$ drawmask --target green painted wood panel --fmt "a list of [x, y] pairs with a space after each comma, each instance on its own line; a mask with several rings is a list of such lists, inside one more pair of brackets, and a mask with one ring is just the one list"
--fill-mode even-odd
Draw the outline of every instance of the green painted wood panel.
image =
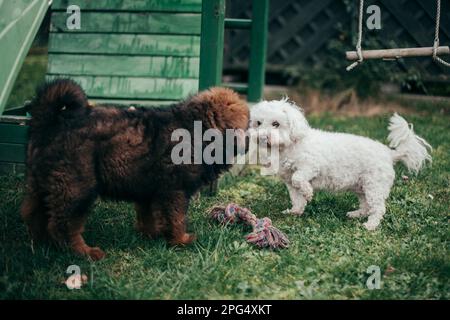
[[110, 99], [104, 98], [106, 99], [89, 99], [89, 102], [95, 105], [97, 104], [100, 105], [102, 104], [107, 105], [117, 105], [120, 107], [126, 108], [132, 106], [155, 107], [161, 106], [161, 107], [170, 105], [178, 102], [180, 100], [147, 100], [125, 99]]
[[261, 100], [263, 92], [263, 88], [265, 83], [265, 74], [267, 51], [268, 25], [269, 9], [269, 0], [259, 0], [257, 1], [253, 0], [252, 13], [251, 44], [251, 53], [250, 51], [248, 90], [247, 98], [249, 102], [257, 102]]
[[1, 162], [0, 160], [0, 175], [9, 174], [13, 174], [15, 171], [15, 163]]
[[177, 57], [114, 56], [91, 55], [55, 54], [49, 54], [49, 61], [48, 74], [88, 75], [113, 76], [149, 77], [170, 78], [198, 78], [199, 72], [199, 58]]
[[1, 56], [0, 71], [0, 115], [1, 115], [21, 67], [44, 16], [48, 8], [48, 0], [18, 0], [12, 1], [8, 0], [6, 1], [0, 1], [0, 52]]
[[201, 12], [202, 0], [53, 0], [52, 10], [65, 10], [69, 5], [74, 4], [80, 6], [81, 10], [99, 10], [122, 11], [152, 11], [175, 12]]
[[24, 144], [1, 143], [0, 143], [0, 161], [5, 162], [17, 162], [21, 163], [25, 162], [26, 156], [26, 145]]
[[[117, 0], [100, 0], [96, 1], [80, 0], [56, 0], [51, 9], [62, 11], [53, 12], [50, 37], [48, 79], [60, 76], [68, 76], [79, 82], [86, 91], [90, 100], [103, 103], [133, 104], [150, 106], [171, 103], [198, 91], [201, 15], [201, 0], [147, 0], [143, 1]], [[64, 11], [69, 3], [81, 5], [82, 13], [80, 30], [67, 30], [65, 25], [68, 14]]]
[[2, 162], [1, 162], [0, 160], [0, 175], [5, 174], [21, 174], [25, 173], [26, 169], [25, 164], [23, 163]]
[[222, 81], [223, 65], [224, 32], [224, 25], [226, 1], [224, 0], [212, 0], [204, 2], [202, 10], [203, 14], [202, 25], [201, 54], [200, 77], [199, 90], [204, 90], [210, 87], [220, 85]]
[[24, 126], [20, 125], [4, 123], [0, 123], [0, 143], [9, 143], [26, 144], [28, 140], [28, 126]]
[[199, 35], [201, 27], [201, 14], [177, 13], [126, 13], [104, 12], [86, 12], [82, 13], [81, 26], [80, 30], [68, 30], [66, 24], [66, 20], [68, 16], [65, 12], [53, 12], [52, 17], [51, 32], [69, 32], [74, 33], [78, 32], [87, 33], [128, 33], [151, 34], [192, 34]]
[[200, 36], [182, 35], [156, 35], [128, 34], [85, 34], [63, 33], [50, 33], [49, 53], [82, 53], [105, 54], [155, 55], [166, 56], [190, 56], [195, 57], [200, 55]]
[[[74, 80], [80, 84], [86, 92], [89, 98], [104, 98], [111, 99], [115, 98], [132, 99], [157, 99], [176, 100], [184, 98], [189, 95], [197, 92], [198, 88], [198, 79], [175, 79], [153, 78], [131, 77], [117, 77], [95, 76], [69, 76]], [[58, 76], [48, 75], [47, 79], [53, 79]]]

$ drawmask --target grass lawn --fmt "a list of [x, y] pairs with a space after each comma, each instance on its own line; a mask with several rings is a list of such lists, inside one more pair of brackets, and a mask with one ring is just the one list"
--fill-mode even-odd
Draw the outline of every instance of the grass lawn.
[[[221, 179], [219, 193], [213, 197], [202, 196], [192, 202], [189, 210], [190, 228], [199, 236], [197, 242], [186, 248], [170, 248], [163, 240], [149, 241], [137, 234], [133, 228], [134, 212], [131, 204], [98, 201], [88, 222], [85, 235], [89, 244], [101, 246], [108, 256], [100, 262], [92, 263], [60, 249], [39, 245], [32, 247], [18, 212], [24, 189], [23, 176], [1, 176], [0, 192], [0, 298], [53, 299], [263, 299], [335, 299], [450, 299], [449, 227], [450, 177], [450, 117], [436, 114], [406, 116], [414, 124], [414, 128], [434, 146], [432, 166], [425, 169], [416, 177], [410, 176], [407, 182], [401, 176], [407, 174], [402, 166], [396, 166], [397, 178], [387, 205], [387, 213], [380, 229], [371, 233], [363, 228], [362, 221], [348, 220], [344, 214], [357, 207], [357, 198], [349, 193], [332, 194], [318, 191], [302, 217], [285, 216], [280, 212], [289, 206], [288, 192], [276, 178], [259, 176], [257, 168], [247, 168], [239, 178], [226, 175]], [[291, 242], [290, 248], [280, 251], [260, 250], [245, 244], [244, 236], [249, 230], [241, 226], [220, 226], [206, 217], [207, 209], [215, 204], [224, 204], [232, 201], [248, 207], [260, 217], [269, 216], [277, 226], [287, 234]], [[337, 130], [365, 135], [385, 142], [388, 116], [346, 118], [339, 116], [323, 115], [310, 118], [312, 125], [329, 130]], [[61, 283], [67, 276], [64, 271], [72, 264], [80, 265], [82, 272], [92, 279], [81, 290], [69, 290]], [[366, 286], [367, 268], [372, 265], [380, 266], [382, 275], [381, 290], [369, 290]]]

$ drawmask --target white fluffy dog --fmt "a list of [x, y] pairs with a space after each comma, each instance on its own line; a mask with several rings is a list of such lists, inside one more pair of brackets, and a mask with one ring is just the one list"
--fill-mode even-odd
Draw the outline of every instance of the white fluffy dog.
[[369, 217], [364, 226], [369, 230], [375, 230], [380, 223], [386, 210], [385, 201], [388, 197], [394, 180], [395, 174], [393, 166], [397, 161], [402, 161], [410, 171], [418, 172], [427, 160], [432, 161], [427, 149], [432, 147], [423, 139], [414, 134], [413, 130], [403, 118], [396, 114], [391, 117], [389, 128], [390, 133], [388, 137], [390, 148], [381, 143], [368, 138], [351, 134], [328, 132], [311, 128], [304, 116], [302, 110], [287, 99], [261, 102], [251, 108], [250, 132], [256, 136], [260, 144], [273, 148], [278, 148], [280, 165], [277, 173], [286, 183], [292, 203], [292, 208], [285, 211], [293, 214], [301, 215], [304, 211], [306, 204], [313, 198], [313, 189], [325, 189], [334, 191], [343, 190], [349, 190], [355, 192], [359, 199], [360, 209], [346, 213], [349, 218]]

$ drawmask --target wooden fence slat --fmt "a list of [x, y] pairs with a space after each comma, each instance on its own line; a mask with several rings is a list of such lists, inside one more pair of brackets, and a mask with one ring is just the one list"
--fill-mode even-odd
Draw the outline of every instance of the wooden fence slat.
[[9, 174], [14, 173], [14, 163], [1, 162], [0, 160], [0, 175], [7, 174]]
[[12, 143], [23, 144], [27, 143], [28, 139], [28, 127], [14, 124], [2, 123], [0, 123], [0, 143]]
[[89, 55], [57, 54], [49, 54], [49, 63], [48, 74], [87, 75], [112, 76], [152, 77], [169, 78], [198, 78], [199, 74], [199, 58], [175, 57], [115, 56]]
[[140, 100], [132, 99], [134, 100], [128, 99], [106, 99], [108, 98], [101, 99], [98, 98], [94, 99], [89, 99], [89, 102], [95, 105], [116, 105], [119, 107], [127, 108], [131, 106], [140, 107], [138, 106], [149, 107], [162, 107], [170, 105], [178, 102], [180, 100]]
[[26, 145], [24, 144], [1, 143], [0, 143], [0, 161], [5, 162], [17, 162], [21, 163], [25, 162], [26, 156]]
[[[442, 1], [441, 4], [441, 19], [440, 32], [446, 35], [449, 39], [450, 37], [450, 29], [449, 27], [445, 28], [442, 22], [448, 21], [449, 24], [450, 22], [450, 3], [446, 2], [447, 1]], [[436, 14], [436, 5], [435, 1], [433, 1], [431, 6], [429, 0], [418, 0], [417, 3], [420, 7], [428, 16], [433, 22], [435, 22]], [[441, 35], [442, 38], [442, 34]]]
[[333, 1], [331, 0], [325, 0], [321, 1], [313, 1], [311, 2], [299, 12], [295, 19], [290, 20], [282, 29], [287, 31], [283, 33], [285, 36], [272, 39], [269, 42], [268, 58], [269, 57], [274, 54], [276, 50], [286, 43], [289, 38], [297, 34], [298, 30], [309, 24], [314, 17], [325, 8]]
[[69, 5], [78, 5], [81, 10], [120, 11], [151, 11], [174, 12], [201, 12], [202, 0], [135, 0], [129, 1], [107, 0], [53, 0], [52, 10], [66, 10]]
[[[86, 92], [89, 98], [103, 98], [112, 99], [116, 98], [127, 99], [155, 99], [176, 100], [184, 98], [189, 95], [197, 92], [198, 88], [198, 79], [166, 79], [162, 78], [122, 77], [90, 76], [68, 76], [72, 79], [80, 84]], [[54, 75], [48, 75], [47, 79], [53, 79], [59, 77]]]
[[[348, 50], [354, 50], [356, 40], [358, 1], [338, 1], [322, 0], [318, 1], [294, 0], [270, 0], [268, 54], [267, 60], [268, 68], [277, 72], [286, 66], [296, 66], [308, 68], [319, 68], [325, 66], [329, 60], [329, 56], [335, 54], [336, 49], [333, 45], [338, 42]], [[436, 1], [422, 0], [381, 0], [373, 2], [381, 8], [382, 30], [364, 30], [363, 49], [418, 47], [429, 47], [433, 44], [436, 9]], [[224, 56], [224, 64], [226, 72], [246, 71], [249, 64], [250, 37], [248, 32], [240, 30], [234, 30], [227, 33], [227, 49]], [[450, 81], [450, 75], [444, 67], [428, 58], [400, 59], [390, 64], [400, 72], [407, 71], [411, 68], [417, 69], [427, 76], [434, 76], [436, 80], [445, 78]], [[450, 44], [450, 1], [441, 1], [440, 46], [446, 46]], [[227, 16], [235, 18], [251, 18], [251, 0], [241, 0], [227, 2]], [[366, 2], [365, 9], [371, 4]]]
[[152, 34], [184, 34], [199, 35], [201, 26], [201, 14], [177, 13], [138, 13], [92, 12], [86, 12], [82, 14], [81, 29], [67, 30], [66, 22], [68, 15], [64, 12], [52, 12], [51, 32], [92, 33], [129, 33]]
[[63, 33], [50, 33], [49, 49], [49, 53], [78, 53], [111, 54], [153, 55], [170, 56], [188, 56], [197, 57], [200, 53], [200, 36], [182, 35], [153, 35], [131, 34], [85, 34]]
[[425, 29], [424, 26], [411, 19], [410, 18], [407, 12], [405, 12], [404, 7], [400, 4], [394, 1], [384, 1], [383, 4], [392, 14], [391, 16], [396, 18], [398, 23], [402, 26], [405, 31], [421, 46], [427, 46], [433, 43], [434, 37], [427, 36], [427, 32], [431, 32], [429, 33], [432, 34], [434, 29], [428, 30]]
[[331, 34], [332, 34], [336, 24], [339, 22], [340, 17], [336, 15], [330, 18], [326, 23], [322, 25], [320, 29], [316, 32], [314, 37], [310, 37], [308, 40], [303, 43], [303, 50], [296, 56], [291, 56], [286, 59], [286, 63], [291, 64], [295, 64], [298, 59], [305, 59], [312, 56], [320, 49], [323, 44], [315, 40], [317, 39], [321, 39], [325, 38]]

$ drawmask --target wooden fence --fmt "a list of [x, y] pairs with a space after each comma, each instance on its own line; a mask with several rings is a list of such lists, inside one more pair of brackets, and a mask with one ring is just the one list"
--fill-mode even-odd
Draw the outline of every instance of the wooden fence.
[[[357, 21], [356, 14], [359, 0], [270, 0], [270, 6], [268, 50], [267, 54], [269, 69], [295, 65], [319, 65], [330, 55], [330, 43], [334, 40], [342, 41], [346, 49], [354, 50], [356, 26]], [[365, 27], [365, 35], [363, 47], [372, 49], [398, 47], [429, 47], [433, 45], [435, 23], [436, 1], [432, 0], [367, 0], [366, 6], [374, 4], [379, 6], [381, 10], [382, 24], [381, 30], [368, 31]], [[227, 34], [228, 44], [225, 53], [225, 69], [236, 69], [245, 68], [248, 63], [249, 35], [245, 31], [233, 30]], [[415, 67], [428, 77], [450, 79], [450, 73], [448, 68], [438, 65], [432, 61], [431, 57], [425, 58], [412, 58], [397, 61], [397, 67], [404, 71], [411, 67]], [[251, 15], [251, 4], [249, 0], [228, 0], [227, 7], [227, 17], [246, 18]], [[442, 0], [440, 39], [442, 45], [450, 45], [450, 0]], [[341, 58], [345, 59], [344, 49]]]

